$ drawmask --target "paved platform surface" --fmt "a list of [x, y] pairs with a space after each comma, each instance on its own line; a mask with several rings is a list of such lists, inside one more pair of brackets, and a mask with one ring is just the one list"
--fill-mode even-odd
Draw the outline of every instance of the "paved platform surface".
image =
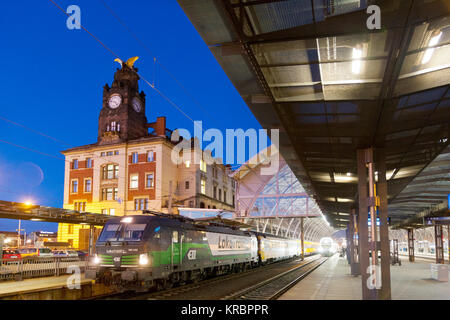
[[[45, 289], [52, 289], [66, 287], [67, 285], [67, 280], [71, 275], [65, 275], [63, 276], [58, 276], [39, 278], [30, 279], [26, 279], [22, 281], [4, 281], [0, 282], [0, 297], [7, 295], [10, 295], [14, 293], [36, 292]], [[84, 278], [84, 274], [82, 274], [81, 279], [81, 284], [88, 283], [92, 281]]]
[[[350, 268], [345, 258], [341, 258], [337, 255], [334, 256], [279, 298], [279, 300], [358, 300], [362, 299], [361, 278], [350, 275]], [[434, 300], [441, 299], [450, 300], [450, 282], [441, 282], [431, 279], [430, 262], [420, 261], [413, 263], [409, 263], [406, 258], [401, 258], [402, 266], [391, 266], [391, 291], [393, 300]]]

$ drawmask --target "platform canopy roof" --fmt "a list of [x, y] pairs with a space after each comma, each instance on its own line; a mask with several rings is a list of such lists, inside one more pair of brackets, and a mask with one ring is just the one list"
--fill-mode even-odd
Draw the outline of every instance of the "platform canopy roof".
[[[386, 157], [390, 219], [399, 221], [417, 213], [414, 206], [393, 206], [397, 195], [449, 145], [450, 105], [449, 81], [450, 77], [450, 2], [446, 0], [419, 1], [415, 0], [392, 1], [338, 0], [331, 1], [317, 0], [177, 0], [261, 125], [267, 129], [280, 129], [280, 151], [289, 166], [335, 227], [345, 227], [346, 221], [339, 216], [350, 213], [357, 195], [356, 148], [384, 148]], [[381, 10], [381, 30], [368, 30], [366, 22], [370, 15], [366, 13], [367, 5], [377, 4]], [[437, 193], [435, 198], [421, 198], [420, 206], [438, 204], [446, 199]], [[426, 183], [416, 187], [428, 188]], [[450, 171], [448, 164], [444, 170]]]

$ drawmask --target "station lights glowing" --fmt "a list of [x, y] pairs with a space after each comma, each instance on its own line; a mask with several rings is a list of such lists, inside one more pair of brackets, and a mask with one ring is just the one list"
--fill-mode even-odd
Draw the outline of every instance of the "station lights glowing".
[[[425, 51], [425, 52], [422, 59], [422, 64], [425, 64], [429, 62], [430, 61], [435, 49], [436, 48], [430, 48]], [[431, 38], [428, 44], [428, 48], [429, 47], [437, 45], [442, 35], [442, 32], [439, 32], [438, 34], [432, 37]]]
[[25, 203], [26, 206], [32, 206], [33, 204], [31, 200], [26, 200]]
[[347, 172], [346, 174], [348, 178], [349, 177], [351, 176], [351, 172]]
[[99, 264], [100, 263], [100, 259], [96, 253], [93, 260], [94, 265], [95, 264]]
[[354, 48], [353, 47], [353, 51], [352, 58], [353, 58], [352, 65], [352, 73], [355, 74], [359, 74], [361, 70], [361, 60], [360, 60], [362, 57], [362, 49]]
[[149, 262], [149, 258], [147, 253], [143, 253], [145, 254], [140, 254], [139, 259], [139, 265], [147, 265]]
[[124, 223], [130, 223], [134, 220], [133, 219], [132, 217], [126, 217], [122, 219], [121, 222]]

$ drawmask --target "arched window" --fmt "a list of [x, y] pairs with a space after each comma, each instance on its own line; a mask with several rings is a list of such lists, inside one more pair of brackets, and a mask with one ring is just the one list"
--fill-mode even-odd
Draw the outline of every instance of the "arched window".
[[200, 203], [200, 208], [205, 208], [205, 203], [203, 202]]

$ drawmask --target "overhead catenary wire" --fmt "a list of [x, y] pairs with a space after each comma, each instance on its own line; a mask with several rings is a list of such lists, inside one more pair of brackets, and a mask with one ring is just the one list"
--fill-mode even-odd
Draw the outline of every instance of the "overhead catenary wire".
[[153, 53], [148, 47], [131, 29], [114, 11], [111, 7], [108, 6], [104, 0], [99, 0], [102, 4], [111, 14], [127, 31], [153, 58], [154, 62], [154, 78], [153, 85], [155, 82], [156, 72], [155, 68], [156, 64], [162, 68], [176, 83], [189, 98], [204, 112], [212, 119], [214, 118], [195, 98], [179, 80], [177, 79], [175, 75], [168, 70], [156, 57]]
[[[131, 68], [130, 69], [134, 72], [141, 78], [156, 92], [171, 105], [174, 107], [190, 120], [196, 125], [195, 121], [190, 117], [188, 116], [186, 112], [182, 111], [182, 108], [172, 100], [167, 97], [162, 91], [158, 89], [140, 74]], [[122, 59], [121, 59], [118, 54], [117, 54], [97, 37], [89, 31], [81, 24], [80, 23], [80, 27], [92, 37], [103, 47], [115, 57], [121, 60], [122, 61], [126, 61]], [[57, 7], [62, 13], [68, 17], [70, 17], [70, 15], [66, 12], [53, 0], [48, 0]], [[201, 128], [203, 132], [204, 131], [203, 127], [198, 127]]]

